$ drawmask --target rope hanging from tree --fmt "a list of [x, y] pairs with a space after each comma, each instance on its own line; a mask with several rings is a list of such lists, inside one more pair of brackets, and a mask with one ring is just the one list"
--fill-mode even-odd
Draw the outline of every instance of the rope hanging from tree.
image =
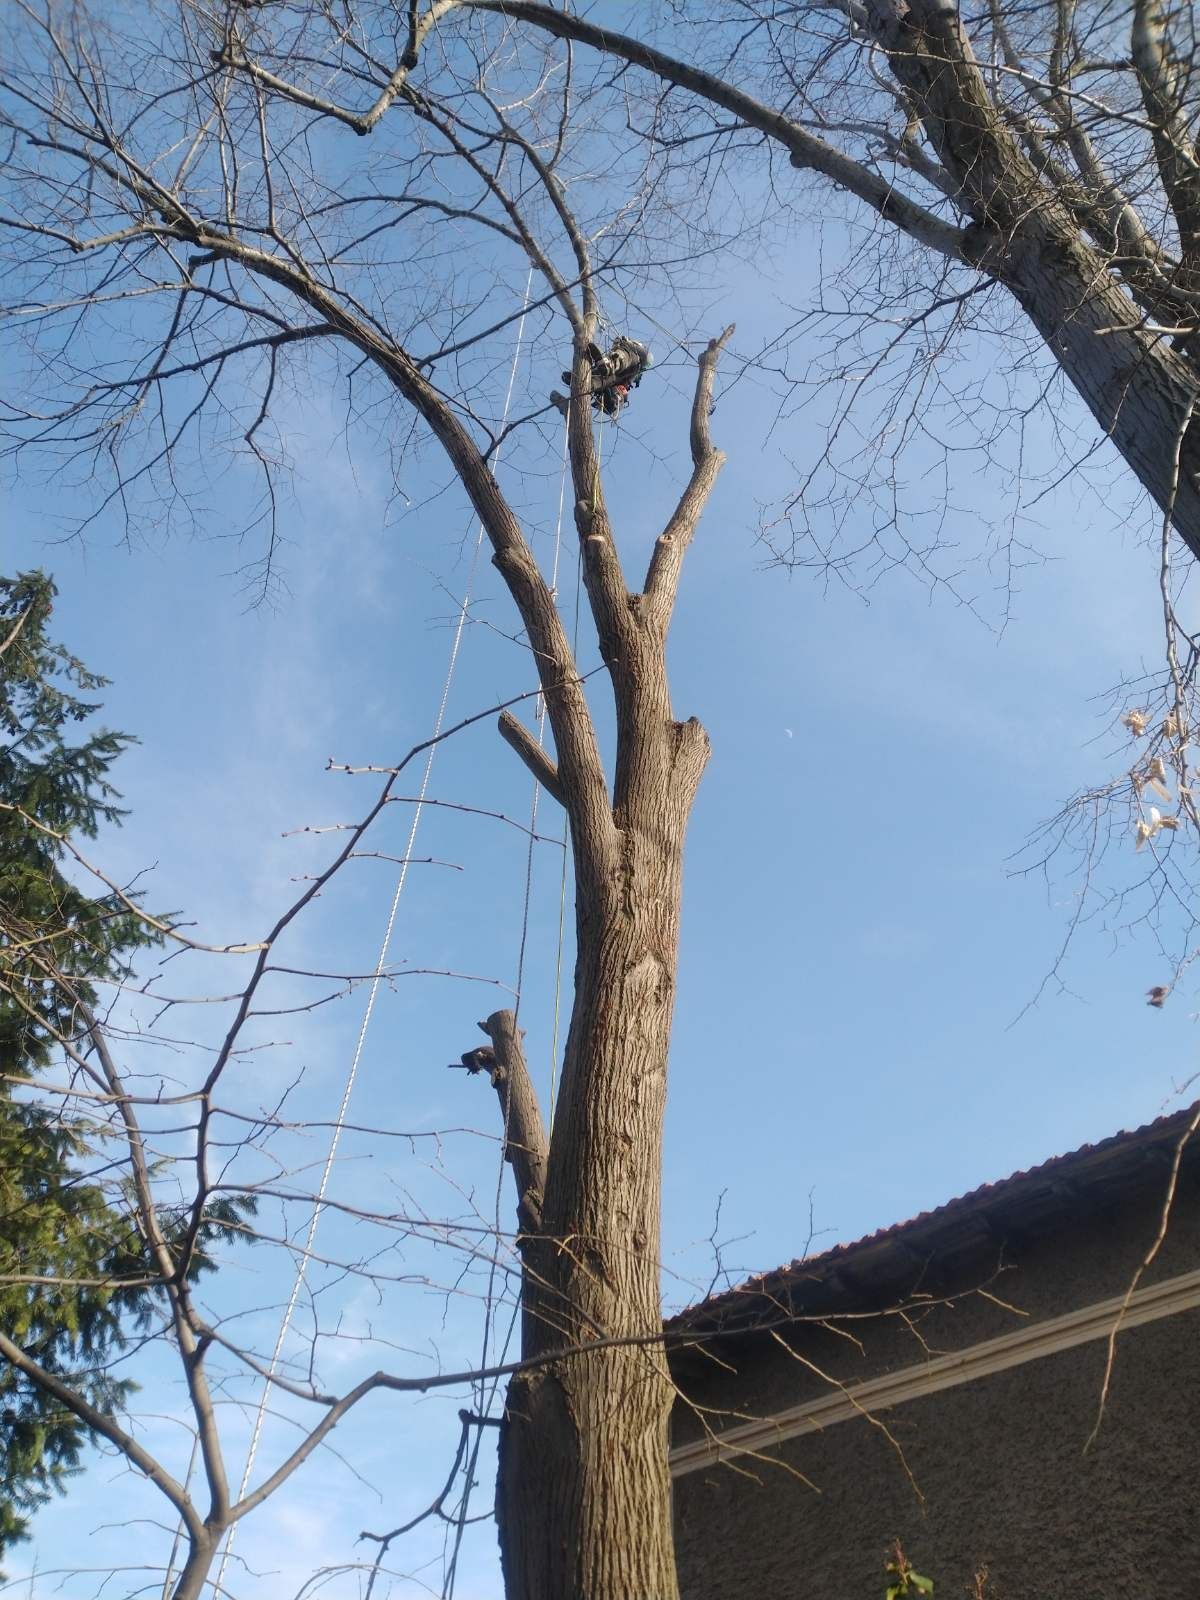
[[[277, 1371], [307, 1274], [328, 1187], [383, 976], [438, 747], [434, 741], [428, 750], [410, 828], [365, 1006], [323, 1166], [305, 1238], [260, 1395], [237, 1497], [243, 1498], [249, 1486], [268, 1409], [272, 1379]], [[433, 730], [434, 740], [442, 729], [464, 637], [485, 529], [479, 524], [467, 580], [461, 600]], [[522, 350], [532, 288], [533, 268], [529, 268], [521, 316], [518, 321], [501, 422], [501, 432], [507, 424]], [[517, 995], [519, 1000], [529, 916], [532, 870], [531, 861], [527, 875], [518, 971]], [[565, 426], [562, 477], [555, 541], [554, 572], [556, 580], [559, 563], [567, 462]], [[215, 1592], [220, 1592], [237, 1527], [235, 1523], [226, 1536], [215, 1580]], [[539, 741], [544, 737], [545, 705], [539, 701]], [[533, 833], [539, 788], [536, 783], [531, 808]], [[561, 975], [562, 953], [561, 918], [557, 971]], [[555, 1015], [557, 1020], [559, 1002], [556, 994]]]

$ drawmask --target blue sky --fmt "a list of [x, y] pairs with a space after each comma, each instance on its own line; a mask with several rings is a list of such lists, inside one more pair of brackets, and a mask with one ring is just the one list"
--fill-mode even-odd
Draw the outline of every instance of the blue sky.
[[[911, 1215], [976, 1185], [1160, 1114], [1193, 1070], [1194, 1031], [1187, 985], [1160, 1014], [1142, 1004], [1145, 988], [1169, 976], [1152, 943], [1082, 930], [1058, 987], [1025, 1010], [1055, 958], [1078, 884], [1014, 878], [1009, 862], [1030, 830], [1077, 788], [1119, 770], [1123, 749], [1094, 696], [1156, 661], [1159, 598], [1145, 512], [1129, 516], [1119, 467], [1111, 463], [1112, 503], [1069, 482], [1019, 523], [1046, 558], [1020, 573], [1003, 637], [949, 595], [898, 571], [863, 594], [769, 566], [757, 534], [760, 506], [788, 492], [811, 419], [774, 423], [778, 396], [752, 376], [721, 393], [712, 427], [729, 458], [687, 566], [671, 646], [676, 712], [703, 720], [715, 747], [691, 827], [666, 1157], [664, 1255], [668, 1301], [685, 1304], [710, 1280], [715, 1213], [733, 1277], [839, 1242]], [[40, 563], [59, 582], [58, 636], [111, 679], [104, 718], [142, 739], [118, 773], [131, 818], [95, 852], [117, 877], [151, 867], [150, 901], [187, 910], [211, 943], [254, 938], [330, 848], [327, 835], [284, 835], [356, 816], [374, 780], [325, 772], [326, 761], [388, 764], [431, 730], [475, 533], [466, 507], [430, 449], [396, 483], [388, 456], [369, 433], [350, 456], [339, 411], [314, 370], [276, 420], [297, 468], [283, 518], [282, 579], [268, 606], [250, 606], [239, 570], [258, 553], [235, 538], [257, 485], [237, 461], [210, 463], [202, 529], [192, 537], [135, 537], [106, 513], [82, 541], [64, 535], [95, 487], [19, 477], [8, 500], [5, 571]], [[368, 1038], [350, 1117], [399, 1130], [480, 1129], [446, 1138], [439, 1167], [424, 1148], [345, 1143], [336, 1192], [492, 1215], [497, 1191], [493, 1107], [485, 1086], [444, 1070], [515, 981], [526, 866], [525, 835], [502, 823], [427, 810], [415, 850], [458, 865], [413, 867], [398, 916], [392, 957], [488, 981], [412, 976], [382, 994]], [[380, 1406], [339, 1433], [341, 1449], [376, 1489], [334, 1460], [307, 1469], [239, 1534], [238, 1552], [275, 1594], [292, 1593], [319, 1566], [362, 1559], [357, 1533], [402, 1522], [440, 1482], [455, 1444], [456, 1395]], [[658, 329], [667, 310], [627, 320], [662, 356], [604, 450], [619, 545], [635, 577], [685, 472], [688, 367]], [[365, 1345], [325, 1349], [326, 1375], [354, 1374], [389, 1341], [388, 1364], [473, 1361], [484, 1337], [478, 1300], [444, 1292], [457, 1270], [414, 1245], [403, 1259], [412, 1279], [376, 1300], [357, 1283], [329, 1287], [323, 1309]], [[7, 1564], [12, 1575], [128, 1556], [127, 1515], [162, 1519], [155, 1501], [110, 1461], [99, 1461]], [[290, 1081], [307, 1116], [333, 1117], [362, 1015], [363, 992], [286, 1030], [276, 1051], [248, 1060], [236, 1088], [248, 1105], [268, 1101]], [[451, 722], [532, 685], [510, 605], [484, 559], [449, 704]], [[358, 862], [298, 932], [296, 949], [359, 972], [374, 963], [395, 882], [389, 862]], [[533, 1070], [549, 1089], [561, 852], [550, 842], [536, 847], [522, 1016]], [[429, 793], [528, 821], [531, 785], [488, 721], [446, 742]], [[739, 324], [727, 375], [813, 287], [810, 275], [777, 284], [736, 263], [706, 287], [712, 329]], [[550, 433], [501, 474], [550, 560], [559, 490], [559, 438]], [[218, 1290], [268, 1347], [288, 1274], [262, 1251], [239, 1255]], [[441, 1592], [440, 1538], [420, 1535], [403, 1551], [394, 1595]], [[486, 1522], [469, 1532], [459, 1600], [499, 1595], [493, 1532]], [[146, 1428], [183, 1471], [170, 1372], [150, 1370]], [[965, 540], [995, 511], [998, 484], [966, 467], [953, 488]], [[557, 352], [545, 344], [518, 352], [517, 405], [557, 383]], [[373, 848], [399, 854], [411, 812], [397, 805], [380, 826]], [[987, 567], [966, 569], [989, 617], [998, 614]], [[44, 1579], [29, 1593], [91, 1593], [96, 1581]], [[168, 1535], [146, 1522], [137, 1559], [159, 1560]], [[322, 1244], [353, 1246], [353, 1229], [331, 1217]], [[569, 525], [560, 587], [569, 610], [574, 574]], [[289, 1436], [283, 1420], [267, 1428], [264, 1460]], [[1028, 445], [1039, 471], [1050, 447], [1044, 434]], [[556, 834], [560, 820], [543, 798], [541, 825]], [[834, 247], [856, 247], [834, 222]]]

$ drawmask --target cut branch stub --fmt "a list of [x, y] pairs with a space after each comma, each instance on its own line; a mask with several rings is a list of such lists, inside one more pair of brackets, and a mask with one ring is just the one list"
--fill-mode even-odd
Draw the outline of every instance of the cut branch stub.
[[464, 1056], [463, 1065], [476, 1072], [486, 1067], [499, 1100], [504, 1132], [504, 1158], [512, 1165], [517, 1191], [518, 1220], [523, 1234], [536, 1233], [540, 1227], [548, 1156], [548, 1143], [537, 1098], [524, 1058], [522, 1037], [513, 1012], [507, 1009], [493, 1014], [478, 1025], [492, 1041], [491, 1048], [483, 1047]]
[[519, 719], [507, 711], [499, 713], [498, 726], [500, 734], [521, 759], [543, 789], [554, 799], [565, 806], [566, 800], [559, 776], [557, 764]]

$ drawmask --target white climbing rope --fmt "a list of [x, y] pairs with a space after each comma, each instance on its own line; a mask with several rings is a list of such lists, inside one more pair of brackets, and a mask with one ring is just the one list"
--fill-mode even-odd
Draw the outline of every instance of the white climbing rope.
[[[303, 1287], [348, 1109], [385, 968], [393, 932], [438, 747], [434, 741], [428, 749], [408, 837], [347, 1076], [332, 1132], [303, 1246], [258, 1403], [237, 1498], [238, 1502], [245, 1496], [253, 1470], [269, 1404], [272, 1377], [276, 1374]], [[457, 620], [433, 730], [435, 742], [442, 729], [463, 639], [485, 530], [480, 522]], [[502, 416], [501, 430], [507, 423], [523, 342], [532, 286], [533, 267], [529, 268], [522, 312], [517, 324], [513, 354]], [[234, 1523], [225, 1538], [213, 1592], [221, 1594], [225, 1570], [238, 1526]], [[498, 450], [492, 471], [500, 461]]]
[[[562, 860], [553, 997], [553, 1023], [550, 1049], [549, 1126], [552, 1131], [557, 1075], [557, 1058], [561, 1013], [562, 974], [565, 938], [565, 912], [568, 871], [569, 820], [564, 813], [562, 836]], [[467, 1522], [482, 1436], [480, 1429], [463, 1468], [463, 1489], [455, 1521], [452, 1550], [443, 1587], [443, 1600], [453, 1600], [458, 1570], [458, 1559]], [[533, 857], [541, 785], [535, 777], [532, 791], [521, 934], [518, 956], [515, 1016], [519, 1016], [532, 895]], [[557, 604], [569, 452], [569, 408], [564, 419], [560, 483], [550, 589]], [[492, 1264], [486, 1296], [480, 1368], [505, 1365], [520, 1306], [514, 1305], [507, 1333], [497, 1356], [489, 1362], [496, 1267]], [[475, 1387], [475, 1414], [489, 1418], [501, 1382], [498, 1375], [489, 1380], [479, 1380]], [[582, 581], [582, 560], [577, 558], [574, 604], [572, 655], [577, 670]], [[544, 694], [537, 699], [537, 741], [540, 749], [544, 743], [547, 709]], [[503, 1160], [497, 1176], [495, 1228], [498, 1239], [501, 1234], [500, 1212], [503, 1175]], [[600, 453], [597, 470], [602, 456], [604, 413], [600, 414]]]

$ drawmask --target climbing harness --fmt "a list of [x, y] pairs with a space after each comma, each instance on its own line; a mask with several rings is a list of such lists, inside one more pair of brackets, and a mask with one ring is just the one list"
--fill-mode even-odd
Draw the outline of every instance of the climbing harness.
[[[585, 352], [592, 372], [592, 407], [604, 416], [616, 417], [627, 402], [632, 389], [638, 387], [645, 373], [653, 364], [653, 354], [647, 346], [623, 334], [615, 338], [608, 353], [603, 353], [598, 345], [589, 342]], [[565, 383], [572, 383], [572, 372], [566, 369], [561, 375]], [[554, 392], [551, 399], [562, 408], [563, 397]]]

